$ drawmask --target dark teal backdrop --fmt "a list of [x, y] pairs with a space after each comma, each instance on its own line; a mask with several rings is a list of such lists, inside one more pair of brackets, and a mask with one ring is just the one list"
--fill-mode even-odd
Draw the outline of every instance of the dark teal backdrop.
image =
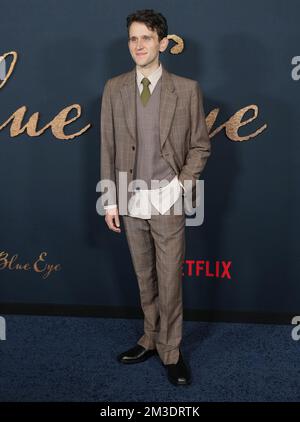
[[250, 104], [256, 104], [260, 110], [257, 119], [239, 130], [241, 135], [252, 133], [264, 124], [268, 125], [267, 129], [255, 138], [245, 142], [232, 142], [222, 130], [212, 140], [212, 154], [203, 176], [205, 183], [205, 223], [199, 227], [187, 227], [187, 259], [209, 261], [211, 265], [220, 260], [231, 261], [231, 279], [191, 275], [184, 277], [185, 309], [196, 315], [231, 315], [237, 322], [244, 315], [275, 320], [299, 313], [299, 187], [299, 102], [300, 82], [292, 79], [292, 57], [299, 55], [299, 3], [295, 1], [254, 0], [248, 3], [237, 0], [166, 1], [46, 0], [1, 0], [0, 29], [0, 55], [12, 50], [18, 52], [18, 61], [12, 76], [0, 92], [0, 124], [22, 105], [28, 106], [25, 122], [35, 112], [40, 111], [40, 129], [63, 108], [74, 103], [82, 105], [82, 117], [66, 129], [66, 133], [75, 132], [89, 123], [91, 127], [85, 134], [72, 140], [57, 140], [49, 130], [39, 137], [30, 137], [25, 134], [12, 138], [7, 127], [0, 131], [0, 178], [1, 182], [0, 231], [0, 251], [6, 251], [10, 257], [18, 253], [18, 263], [32, 262], [45, 250], [49, 264], [61, 264], [61, 270], [45, 279], [32, 270], [0, 270], [0, 311], [52, 313], [85, 311], [114, 316], [121, 309], [136, 309], [139, 305], [137, 285], [124, 233], [117, 235], [107, 229], [103, 218], [97, 215], [95, 207], [98, 196], [96, 188], [100, 172], [100, 134], [99, 119], [102, 90], [106, 79], [131, 69], [134, 65], [127, 47], [126, 16], [136, 9], [153, 8], [162, 12], [168, 19], [169, 33], [181, 36], [185, 42], [185, 51], [178, 55], [166, 53], [160, 59], [170, 72], [198, 80], [204, 93], [205, 113], [221, 108], [213, 130], [226, 121], [237, 111]]

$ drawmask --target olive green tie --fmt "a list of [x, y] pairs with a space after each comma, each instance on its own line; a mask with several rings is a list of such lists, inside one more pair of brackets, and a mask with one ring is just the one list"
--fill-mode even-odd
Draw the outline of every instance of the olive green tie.
[[149, 79], [145, 78], [143, 78], [141, 82], [143, 85], [143, 89], [141, 95], [141, 99], [144, 106], [146, 105], [151, 95], [149, 87], [150, 82]]

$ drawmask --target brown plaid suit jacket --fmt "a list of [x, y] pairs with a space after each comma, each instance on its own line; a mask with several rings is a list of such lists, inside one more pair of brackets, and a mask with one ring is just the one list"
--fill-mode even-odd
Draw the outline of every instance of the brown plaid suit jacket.
[[[211, 153], [211, 144], [206, 125], [202, 99], [202, 92], [197, 81], [170, 73], [162, 66], [161, 92], [160, 103], [160, 132], [161, 154], [173, 169], [183, 184], [185, 180], [192, 180], [193, 203], [195, 207], [196, 199], [194, 190], [196, 182], [204, 168], [207, 160]], [[102, 99], [101, 116], [101, 179], [108, 179], [116, 182], [116, 198], [109, 199], [106, 204], [119, 203], [119, 172], [127, 172], [127, 186], [133, 179], [137, 144], [136, 123], [136, 66], [130, 71], [109, 79], [105, 85]], [[128, 192], [128, 201], [132, 193]]]

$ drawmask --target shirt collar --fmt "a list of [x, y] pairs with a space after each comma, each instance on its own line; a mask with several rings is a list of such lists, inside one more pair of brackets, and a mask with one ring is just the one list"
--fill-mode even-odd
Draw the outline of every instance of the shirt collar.
[[[155, 70], [147, 77], [153, 86], [157, 82], [160, 77], [162, 73], [162, 67], [161, 62], [159, 66], [156, 70]], [[142, 80], [145, 76], [139, 71], [137, 67], [136, 66], [137, 83], [140, 84]]]

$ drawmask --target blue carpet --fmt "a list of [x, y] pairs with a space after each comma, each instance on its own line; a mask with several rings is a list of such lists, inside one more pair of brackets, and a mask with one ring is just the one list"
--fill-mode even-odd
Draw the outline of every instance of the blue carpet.
[[0, 401], [147, 401], [300, 401], [300, 342], [293, 341], [291, 337], [291, 326], [225, 323], [184, 322], [183, 353], [192, 370], [193, 384], [187, 387], [175, 387], [168, 383], [165, 371], [158, 358], [154, 357], [142, 364], [125, 366], [116, 361], [116, 355], [133, 346], [142, 332], [143, 322], [138, 320], [62, 317], [16, 316], [8, 315], [6, 319], [7, 327], [7, 341], [0, 341]]

